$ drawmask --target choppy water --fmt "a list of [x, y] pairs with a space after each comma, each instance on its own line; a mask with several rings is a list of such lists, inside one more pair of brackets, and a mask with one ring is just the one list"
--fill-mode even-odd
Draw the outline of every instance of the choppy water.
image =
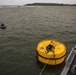
[[[4, 30], [0, 29], [0, 75], [39, 75], [39, 74], [41, 70], [44, 65], [36, 62], [36, 57], [35, 59], [36, 54], [35, 49], [38, 42], [45, 39], [54, 39], [58, 40], [62, 42], [66, 45], [67, 51], [67, 55], [68, 55], [71, 49], [76, 43], [76, 7], [66, 6], [52, 6], [48, 7], [1, 7], [0, 10], [0, 24], [3, 23], [5, 24], [7, 28]], [[51, 66], [46, 66], [45, 70], [42, 75], [58, 75], [57, 70], [55, 67]], [[64, 66], [64, 63], [62, 63], [62, 64], [58, 66], [58, 71], [61, 72]]]

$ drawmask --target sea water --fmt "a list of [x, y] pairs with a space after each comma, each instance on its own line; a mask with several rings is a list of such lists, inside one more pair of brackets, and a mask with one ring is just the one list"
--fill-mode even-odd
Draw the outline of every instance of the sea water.
[[[3, 23], [6, 25], [6, 29], [2, 30], [1, 28], [0, 31], [0, 75], [39, 75], [39, 74], [42, 69], [44, 65], [45, 64], [39, 63], [37, 62], [36, 57], [36, 47], [39, 41], [47, 39], [54, 39], [63, 42], [65, 44], [67, 51], [66, 57], [68, 56], [69, 52], [70, 52], [72, 47], [76, 44], [76, 7], [72, 6], [46, 6], [42, 7], [38, 6], [30, 7], [23, 6], [19, 7], [9, 7], [11, 6], [6, 7], [2, 6], [4, 7], [0, 7], [0, 24]], [[46, 66], [44, 71], [43, 71], [42, 75], [58, 75], [59, 72], [60, 74], [65, 64], [65, 60], [61, 65], [55, 66]]]

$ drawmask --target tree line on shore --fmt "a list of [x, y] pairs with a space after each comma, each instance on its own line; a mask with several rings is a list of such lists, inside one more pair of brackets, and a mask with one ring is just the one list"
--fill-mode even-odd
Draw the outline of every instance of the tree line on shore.
[[30, 4], [23, 5], [25, 6], [76, 6], [76, 4], [66, 4], [60, 3], [62, 4], [58, 3], [34, 3]]

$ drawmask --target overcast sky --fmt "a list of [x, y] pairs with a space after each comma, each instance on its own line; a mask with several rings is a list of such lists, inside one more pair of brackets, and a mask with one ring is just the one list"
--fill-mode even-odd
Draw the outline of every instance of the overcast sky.
[[0, 0], [0, 5], [23, 5], [28, 3], [41, 2], [54, 3], [59, 3], [72, 4], [76, 4], [76, 0]]

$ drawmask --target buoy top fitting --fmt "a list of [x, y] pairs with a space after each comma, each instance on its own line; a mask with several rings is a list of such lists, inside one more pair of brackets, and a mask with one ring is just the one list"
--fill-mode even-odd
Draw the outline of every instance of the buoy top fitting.
[[5, 26], [2, 22], [1, 26]]

